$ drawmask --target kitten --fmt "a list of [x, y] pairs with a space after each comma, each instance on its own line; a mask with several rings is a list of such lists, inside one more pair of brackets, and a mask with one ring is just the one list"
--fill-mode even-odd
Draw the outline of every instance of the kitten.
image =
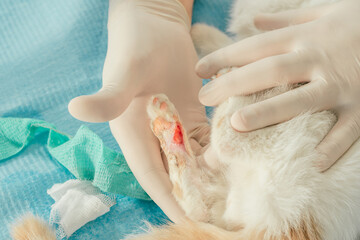
[[[247, 133], [239, 133], [231, 127], [230, 118], [235, 111], [247, 105], [267, 99], [300, 86], [282, 86], [248, 96], [232, 97], [217, 107], [212, 121], [211, 144], [217, 157], [215, 165], [210, 166], [194, 156], [176, 110], [167, 97], [163, 95], [154, 96], [148, 107], [153, 132], [157, 136], [168, 159], [170, 177], [173, 184], [173, 193], [191, 221], [153, 230], [149, 235], [138, 236], [134, 239], [255, 239], [331, 240], [354, 240], [360, 232], [360, 139], [337, 162], [333, 167], [324, 173], [319, 173], [314, 165], [318, 157], [315, 148], [327, 134], [336, 122], [337, 118], [330, 110], [314, 113], [304, 113], [286, 122]], [[262, 12], [275, 12], [295, 8], [308, 7], [331, 1], [281, 0], [253, 1], [239, 0], [234, 3], [231, 22], [228, 31], [235, 35], [237, 40], [259, 33], [253, 23], [254, 16]], [[199, 55], [202, 56], [230, 44], [234, 41], [213, 27], [201, 24], [193, 26], [192, 36]], [[224, 69], [225, 72], [233, 69]]]
[[217, 108], [212, 122], [211, 145], [217, 154], [218, 167], [213, 169], [196, 159], [189, 145], [186, 133], [182, 126], [175, 108], [165, 95], [156, 95], [147, 107], [153, 132], [157, 136], [168, 159], [170, 177], [173, 184], [173, 194], [188, 216], [195, 223], [185, 223], [172, 226], [164, 230], [157, 230], [147, 236], [135, 238], [140, 239], [282, 239], [340, 240], [354, 239], [359, 232], [360, 220], [360, 141], [356, 142], [352, 147], [331, 169], [324, 173], [319, 173], [314, 166], [316, 159], [315, 148], [336, 122], [336, 116], [329, 111], [314, 113], [305, 113], [286, 122], [249, 133], [238, 133], [230, 126], [230, 117], [238, 108], [279, 94], [290, 89], [288, 87], [279, 87], [262, 93], [245, 97], [231, 97]]

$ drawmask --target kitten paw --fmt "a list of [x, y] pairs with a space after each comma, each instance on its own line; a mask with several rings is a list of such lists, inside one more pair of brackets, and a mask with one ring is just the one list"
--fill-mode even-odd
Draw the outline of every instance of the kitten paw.
[[152, 97], [151, 101], [149, 103], [147, 110], [149, 116], [151, 121], [151, 128], [156, 137], [160, 140], [161, 146], [169, 160], [173, 159], [177, 159], [177, 161], [184, 158], [184, 155], [192, 155], [189, 145], [187, 140], [185, 131], [181, 123], [177, 112], [174, 106], [164, 94], [160, 94]]

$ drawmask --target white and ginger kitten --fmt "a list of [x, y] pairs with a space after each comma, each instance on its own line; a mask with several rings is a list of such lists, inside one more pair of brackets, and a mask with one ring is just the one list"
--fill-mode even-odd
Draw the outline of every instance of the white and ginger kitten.
[[[315, 164], [318, 158], [315, 148], [334, 125], [337, 117], [330, 111], [302, 114], [286, 122], [247, 133], [236, 132], [230, 125], [230, 118], [235, 111], [244, 106], [275, 96], [298, 86], [282, 86], [248, 96], [232, 97], [217, 107], [212, 121], [211, 146], [217, 156], [211, 164], [204, 161], [194, 155], [176, 109], [166, 96], [161, 94], [154, 96], [149, 103], [148, 110], [152, 130], [159, 140], [168, 160], [170, 178], [173, 184], [173, 194], [190, 219], [181, 223], [168, 225], [150, 230], [147, 234], [135, 236], [131, 239], [152, 240], [308, 240], [355, 240], [360, 231], [360, 141], [355, 142], [351, 148], [328, 171], [321, 173], [316, 169]], [[237, 40], [259, 33], [253, 23], [254, 16], [261, 12], [276, 12], [293, 8], [305, 7], [330, 1], [298, 0], [239, 0], [234, 3], [229, 31], [236, 36]], [[193, 27], [192, 34], [199, 55], [205, 55], [234, 41], [215, 28], [201, 24]], [[17, 230], [22, 231], [21, 224]]]
[[[247, 105], [267, 99], [299, 86], [282, 86], [248, 96], [232, 97], [217, 107], [212, 121], [211, 136], [211, 146], [216, 155], [215, 162], [207, 163], [196, 157], [192, 151], [185, 131], [175, 108], [165, 95], [154, 96], [148, 107], [152, 130], [159, 140], [168, 160], [170, 177], [173, 184], [173, 194], [190, 219], [186, 222], [152, 230], [149, 234], [137, 237], [134, 239], [155, 240], [175, 240], [179, 239], [210, 240], [214, 239], [227, 240], [354, 240], [360, 235], [360, 139], [326, 172], [320, 173], [315, 166], [318, 158], [315, 148], [327, 134], [337, 121], [336, 115], [329, 110], [315, 113], [304, 113], [286, 122], [247, 133], [236, 132], [231, 126], [230, 119], [235, 111]], [[313, 6], [332, 1], [280, 0], [238, 0], [234, 4], [229, 32], [236, 35], [236, 41], [261, 32], [255, 28], [253, 21], [255, 15], [262, 12], [276, 12], [289, 9]], [[232, 43], [234, 41], [213, 27], [200, 24], [193, 27], [192, 34], [194, 42], [200, 56]], [[230, 68], [223, 70], [220, 74], [233, 70]]]

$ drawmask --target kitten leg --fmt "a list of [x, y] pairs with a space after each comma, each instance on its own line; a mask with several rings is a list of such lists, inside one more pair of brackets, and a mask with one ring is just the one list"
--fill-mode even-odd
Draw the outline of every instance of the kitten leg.
[[197, 23], [192, 26], [191, 31], [190, 33], [199, 58], [201, 58], [219, 49], [234, 43], [234, 41], [224, 33], [219, 30], [216, 28], [205, 24], [201, 24]]
[[177, 112], [174, 106], [165, 95], [161, 94], [153, 96], [148, 106], [147, 111], [151, 121], [151, 129], [159, 140], [162, 148], [168, 160], [169, 173], [173, 186], [173, 194], [190, 219], [199, 221], [208, 222], [207, 207], [204, 200], [202, 188], [203, 174], [199, 168], [189, 143], [186, 132], [182, 125]]

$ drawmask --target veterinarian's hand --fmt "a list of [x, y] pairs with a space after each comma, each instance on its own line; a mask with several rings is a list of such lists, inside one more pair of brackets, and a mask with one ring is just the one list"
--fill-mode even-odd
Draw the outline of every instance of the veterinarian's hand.
[[204, 108], [200, 103], [197, 96], [201, 86], [201, 81], [196, 75], [194, 69], [198, 59], [189, 34], [190, 24], [190, 18], [182, 5], [177, 0], [140, 0], [118, 1], [110, 1], [108, 28], [108, 50], [103, 71], [103, 86], [98, 93], [88, 96], [83, 96], [73, 99], [69, 105], [69, 110], [72, 115], [81, 120], [93, 122], [110, 121], [111, 130], [120, 146], [129, 165], [135, 176], [143, 188], [172, 221], [178, 221], [184, 217], [184, 212], [178, 205], [171, 193], [172, 187], [166, 168], [166, 159], [161, 154], [158, 141], [151, 131], [147, 114], [146, 107], [152, 94], [165, 93], [177, 108], [185, 127], [189, 133], [194, 148], [200, 148], [204, 141], [200, 138], [204, 132], [209, 131]]
[[232, 126], [239, 131], [250, 131], [285, 121], [308, 110], [312, 112], [330, 109], [337, 113], [338, 119], [337, 123], [317, 148], [322, 157], [318, 164], [319, 170], [324, 171], [335, 163], [359, 137], [360, 131], [360, 0], [346, 0], [335, 4], [325, 5], [310, 9], [293, 10], [274, 14], [258, 15], [254, 21], [256, 26], [260, 29], [272, 31], [251, 37], [217, 51], [200, 60], [196, 68], [198, 75], [204, 78], [208, 78], [224, 67], [233, 66], [241, 67], [224, 75], [211, 82], [201, 89], [199, 96], [201, 103], [210, 106], [217, 105], [229, 97], [235, 95], [246, 95], [283, 84], [291, 83], [308, 82], [305, 85], [267, 100], [247, 106], [234, 114], [231, 119]]

